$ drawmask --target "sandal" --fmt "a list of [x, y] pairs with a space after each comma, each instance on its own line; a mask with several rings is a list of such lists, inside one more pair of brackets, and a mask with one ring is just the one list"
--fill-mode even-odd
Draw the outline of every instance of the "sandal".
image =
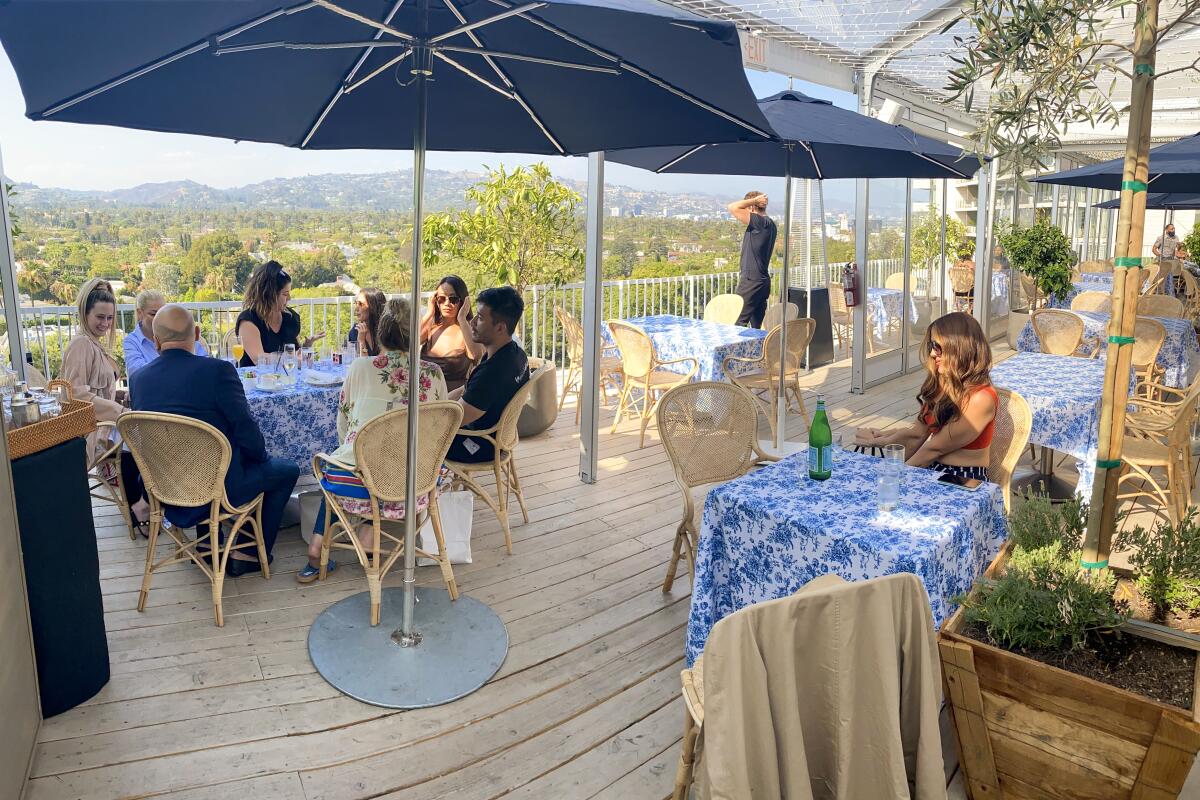
[[[302, 569], [297, 573], [296, 580], [302, 584], [308, 584], [317, 581], [320, 576], [320, 567], [306, 563]], [[327, 565], [327, 575], [333, 573], [337, 567], [337, 562], [331, 558]]]

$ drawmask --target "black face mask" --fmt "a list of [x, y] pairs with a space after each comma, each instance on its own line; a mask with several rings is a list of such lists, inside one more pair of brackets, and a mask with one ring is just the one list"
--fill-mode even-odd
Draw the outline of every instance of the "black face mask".
[[1173, 232], [1167, 232], [1166, 234], [1167, 238], [1175, 238], [1175, 233]]

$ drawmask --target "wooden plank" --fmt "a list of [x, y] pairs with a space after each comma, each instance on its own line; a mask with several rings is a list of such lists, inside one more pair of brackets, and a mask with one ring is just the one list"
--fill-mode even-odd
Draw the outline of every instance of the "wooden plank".
[[970, 646], [942, 639], [939, 644], [945, 694], [949, 702], [958, 743], [960, 765], [965, 773], [971, 797], [975, 800], [1001, 797], [994, 758], [987, 729], [982, 698]]
[[1200, 747], [1200, 725], [1174, 714], [1163, 713], [1153, 739], [1137, 777], [1131, 796], [1132, 800], [1155, 800], [1178, 797], [1191, 770], [1197, 751]]

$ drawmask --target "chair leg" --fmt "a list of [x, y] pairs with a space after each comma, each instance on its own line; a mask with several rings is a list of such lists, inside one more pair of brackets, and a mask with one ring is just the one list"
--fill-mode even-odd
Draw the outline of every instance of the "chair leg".
[[662, 589], [663, 594], [669, 593], [672, 589], [679, 562], [684, 546], [684, 538], [686, 535], [686, 522], [681, 522], [677, 529], [672, 548], [672, 552]]
[[673, 793], [672, 800], [688, 800], [689, 790], [693, 781], [695, 749], [699, 730], [690, 712], [685, 707], [685, 727]]
[[652, 401], [652, 396], [649, 382], [647, 382], [643, 395], [643, 411], [640, 428], [640, 438], [639, 449], [644, 448], [645, 444], [645, 437], [647, 428], [657, 408], [658, 400], [662, 395], [661, 391], [658, 397]]
[[570, 392], [574, 380], [576, 368], [573, 364], [568, 370], [564, 378], [564, 383], [559, 405], [559, 411], [561, 411], [565, 405], [565, 401]]
[[529, 518], [520, 482], [515, 463], [515, 457], [511, 452], [509, 456], [508, 466], [509, 480], [514, 493], [516, 495], [523, 519], [524, 523], [529, 524]]
[[454, 573], [446, 551], [440, 515], [436, 502], [430, 502], [429, 514], [437, 545], [439, 566], [446, 584], [448, 593], [452, 600], [457, 600], [459, 595]]
[[493, 464], [498, 504], [497, 512], [504, 536], [507, 555], [512, 555], [512, 545], [509, 520], [508, 516], [507, 489], [500, 463], [497, 459]]
[[623, 383], [613, 423], [609, 433], [615, 433], [621, 421], [622, 417], [628, 410], [629, 400], [632, 388], [628, 380]]
[[152, 510], [150, 522], [149, 535], [143, 579], [137, 606], [138, 612], [143, 612], [151, 584], [157, 540], [162, 525], [162, 512]]

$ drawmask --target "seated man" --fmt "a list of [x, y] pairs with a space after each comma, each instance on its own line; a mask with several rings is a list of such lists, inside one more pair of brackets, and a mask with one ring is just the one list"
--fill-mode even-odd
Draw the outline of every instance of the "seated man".
[[[262, 513], [263, 535], [266, 550], [269, 556], [277, 535], [283, 511], [299, 475], [299, 468], [293, 462], [268, 456], [261, 431], [251, 415], [240, 378], [232, 365], [222, 360], [195, 356], [194, 321], [189, 311], [179, 305], [171, 304], [161, 307], [154, 319], [153, 332], [160, 357], [144, 366], [130, 377], [133, 410], [172, 413], [197, 419], [212, 425], [226, 436], [232, 448], [232, 457], [225, 481], [225, 489], [230, 503], [237, 506], [247, 503], [260, 493], [264, 494]], [[208, 518], [209, 507], [166, 508], [170, 523], [184, 528], [194, 526]], [[252, 549], [232, 551], [226, 574], [234, 577], [261, 569]]]
[[[484, 430], [492, 427], [499, 421], [504, 409], [518, 390], [530, 378], [526, 354], [512, 338], [523, 315], [524, 303], [520, 294], [510, 286], [486, 289], [478, 295], [476, 313], [469, 323], [469, 335], [485, 348], [485, 355], [469, 376], [467, 383], [449, 394], [449, 399], [459, 401], [463, 408], [462, 429]], [[447, 456], [447, 460], [474, 463], [491, 461], [495, 455], [492, 442], [481, 438], [460, 435], [455, 437]]]
[[[136, 298], [136, 324], [131, 332], [125, 335], [123, 342], [123, 352], [127, 375], [131, 377], [137, 371], [158, 357], [153, 335], [153, 322], [157, 313], [165, 303], [165, 297], [158, 291], [147, 289], [139, 292]], [[202, 340], [197, 338], [195, 354], [207, 357], [208, 353]]]

